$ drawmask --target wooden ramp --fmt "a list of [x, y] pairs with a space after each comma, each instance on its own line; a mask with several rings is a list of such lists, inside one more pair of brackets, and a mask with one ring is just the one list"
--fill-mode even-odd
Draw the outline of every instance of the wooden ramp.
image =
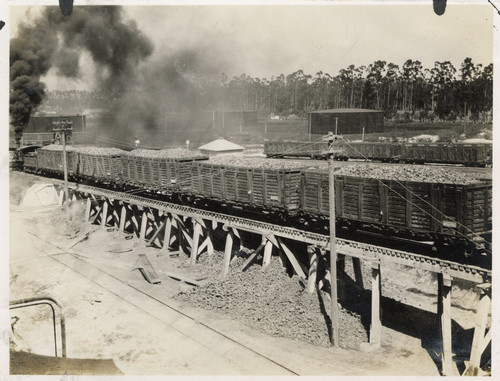
[[139, 258], [137, 263], [136, 268], [140, 270], [143, 275], [148, 282], [153, 284], [157, 284], [161, 283], [161, 279], [160, 278], [147, 255], [148, 254], [138, 254]]
[[28, 375], [62, 375], [66, 374], [77, 375], [115, 375], [124, 374], [117, 367], [112, 359], [84, 359], [46, 356], [20, 351], [10, 351], [10, 374], [15, 375], [23, 374]]

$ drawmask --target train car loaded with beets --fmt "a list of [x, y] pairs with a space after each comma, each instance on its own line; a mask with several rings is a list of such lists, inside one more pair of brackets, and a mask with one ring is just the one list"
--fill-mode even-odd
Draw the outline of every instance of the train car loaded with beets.
[[[112, 148], [76, 147], [68, 149], [68, 170], [71, 180], [120, 189], [173, 202], [179, 202], [228, 214], [246, 216], [327, 234], [330, 216], [328, 176], [326, 162], [292, 161], [251, 157], [209, 158], [182, 149], [154, 151], [142, 150], [127, 152]], [[418, 242], [431, 241], [437, 252], [456, 257], [481, 255], [482, 262], [491, 260], [490, 249], [492, 222], [492, 181], [455, 168], [416, 166], [375, 165], [356, 163], [335, 170], [336, 221], [341, 236], [359, 238], [361, 233], [382, 237], [382, 241], [397, 239]], [[57, 146], [48, 146], [37, 150], [35, 155], [27, 155], [25, 170], [48, 176], [62, 177], [62, 150]]]
[[[418, 241], [433, 240], [435, 247], [441, 249], [452, 246], [461, 246], [463, 250], [471, 254], [491, 240], [492, 220], [492, 181], [476, 179], [470, 175], [441, 168], [433, 168], [432, 172], [420, 167], [411, 167], [409, 171], [400, 167], [381, 168], [365, 165], [354, 169], [346, 167], [337, 170], [335, 176], [335, 210], [338, 223], [354, 232], [360, 230], [381, 233], [386, 236], [396, 236]], [[304, 170], [302, 174], [301, 205], [305, 221], [311, 224], [330, 217], [328, 172], [324, 170]], [[451, 250], [450, 255], [456, 254]]]
[[[336, 160], [360, 159], [385, 162], [422, 164], [426, 163], [447, 164], [460, 164], [465, 166], [480, 167], [492, 166], [492, 144], [483, 143], [479, 144], [465, 143], [398, 143], [376, 142], [349, 142], [342, 139], [333, 144]], [[294, 157], [306, 157], [326, 159], [329, 144], [325, 141], [308, 142], [296, 141], [266, 141], [264, 145], [264, 153], [271, 158]]]

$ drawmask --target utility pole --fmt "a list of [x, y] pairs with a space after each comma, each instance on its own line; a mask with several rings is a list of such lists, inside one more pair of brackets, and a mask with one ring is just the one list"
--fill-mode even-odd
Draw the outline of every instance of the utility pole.
[[338, 120], [339, 118], [337, 117], [333, 118], [335, 119], [335, 134], [337, 137], [338, 133]]
[[63, 162], [64, 182], [65, 202], [69, 202], [68, 176], [67, 164], [66, 143], [67, 136], [71, 133], [73, 121], [63, 120], [59, 120], [61, 121], [56, 121], [52, 122], [53, 127], [53, 131], [60, 134], [62, 140], [63, 150]]
[[309, 113], [308, 128], [309, 142], [311, 142], [312, 126], [312, 114], [310, 111]]
[[465, 102], [464, 107], [464, 117], [465, 121], [464, 128], [464, 135], [466, 134], [467, 130], [468, 115], [467, 110], [467, 102]]
[[339, 347], [339, 316], [337, 301], [338, 297], [337, 292], [337, 263], [336, 240], [336, 225], [335, 202], [334, 164], [334, 159], [333, 144], [335, 137], [330, 133], [328, 137], [328, 142], [329, 148], [328, 152], [329, 172], [329, 201], [330, 221], [329, 225], [330, 229], [330, 275], [331, 291], [330, 295], [331, 299], [331, 342], [334, 347]]

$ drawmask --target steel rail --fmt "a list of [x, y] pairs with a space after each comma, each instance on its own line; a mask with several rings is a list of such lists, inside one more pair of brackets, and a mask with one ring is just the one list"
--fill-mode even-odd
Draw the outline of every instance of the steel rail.
[[[153, 208], [175, 214], [181, 214], [188, 217], [212, 220], [239, 229], [264, 235], [273, 234], [285, 238], [296, 240], [328, 249], [330, 236], [285, 226], [220, 213], [153, 199], [98, 187], [72, 183], [68, 185], [76, 191], [82, 193], [134, 204], [146, 208]], [[336, 238], [337, 253], [379, 263], [389, 262], [422, 269], [437, 273], [446, 273], [453, 277], [480, 283], [491, 281], [491, 270], [472, 265], [463, 264], [442, 259], [409, 252], [340, 238]]]

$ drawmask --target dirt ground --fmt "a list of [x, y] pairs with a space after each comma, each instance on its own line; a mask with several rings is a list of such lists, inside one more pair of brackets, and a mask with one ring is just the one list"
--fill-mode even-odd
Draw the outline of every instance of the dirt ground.
[[[436, 312], [437, 306], [437, 281], [434, 274], [401, 266], [382, 266], [382, 347], [377, 351], [360, 353], [360, 344], [367, 343], [370, 320], [370, 263], [363, 263], [364, 289], [355, 288], [352, 262], [346, 259], [346, 276], [341, 279], [340, 350], [329, 345], [330, 297], [324, 290], [308, 295], [303, 281], [296, 276], [290, 276], [282, 266], [278, 256], [273, 255], [270, 266], [263, 270], [259, 259], [245, 271], [241, 271], [247, 249], [232, 261], [228, 278], [221, 279], [222, 253], [217, 251], [212, 255], [202, 254], [195, 266], [189, 264], [187, 255], [171, 255], [155, 248], [147, 247], [137, 238], [125, 236], [112, 228], [102, 228], [84, 221], [84, 203], [76, 203], [67, 211], [60, 206], [38, 210], [16, 210], [23, 189], [38, 180], [35, 176], [17, 173], [11, 175], [11, 223], [10, 291], [12, 299], [37, 295], [57, 295], [64, 306], [68, 329], [69, 357], [112, 358], [124, 374], [272, 374], [273, 368], [255, 369], [255, 373], [226, 361], [227, 356], [202, 352], [194, 362], [189, 333], [177, 338], [171, 333], [162, 334], [165, 322], [154, 318], [156, 314], [141, 306], [144, 301], [124, 290], [137, 290], [192, 317], [203, 325], [233, 338], [260, 353], [304, 375], [439, 375], [441, 348]], [[478, 295], [468, 283], [455, 283], [452, 290], [453, 352], [457, 370], [463, 370], [463, 361], [469, 358]], [[35, 310], [11, 313], [12, 343], [15, 349], [51, 356], [53, 346], [46, 334], [50, 329], [47, 310], [39, 308]], [[149, 284], [137, 268], [138, 253], [147, 253], [162, 280], [160, 285]], [[172, 279], [166, 272], [182, 274], [203, 284], [197, 287]], [[109, 282], [121, 282], [114, 293], [101, 280], [109, 276]], [[74, 268], [90, 268], [85, 276], [75, 275]], [[175, 351], [165, 342], [169, 340], [180, 349]], [[135, 306], [120, 302], [120, 298]]]

